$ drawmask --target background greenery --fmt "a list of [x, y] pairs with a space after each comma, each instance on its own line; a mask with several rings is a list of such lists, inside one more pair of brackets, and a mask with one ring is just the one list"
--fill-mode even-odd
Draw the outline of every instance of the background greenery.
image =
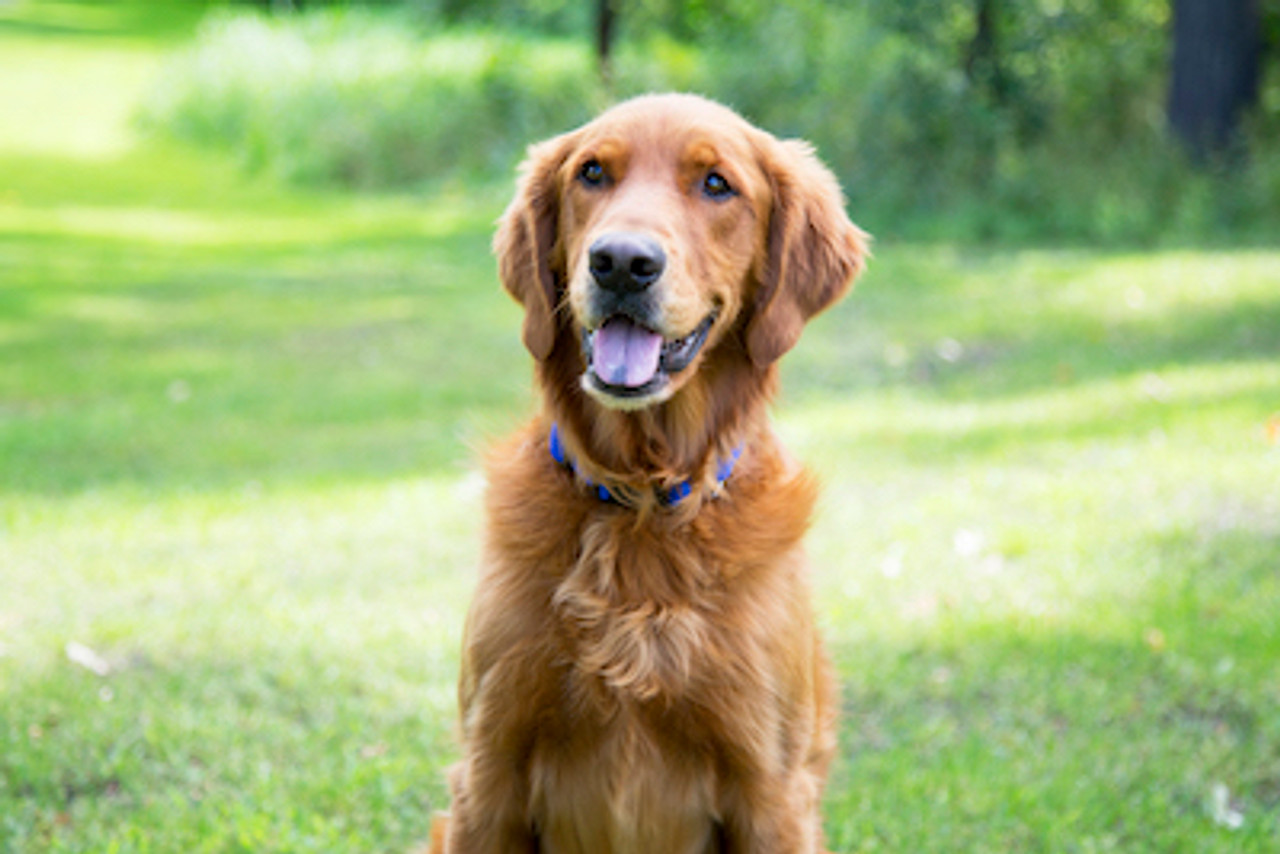
[[[452, 758], [457, 644], [479, 541], [477, 450], [532, 408], [517, 310], [498, 290], [487, 242], [521, 144], [593, 110], [598, 96], [576, 6], [542, 4], [500, 32], [443, 3], [265, 19], [252, 10], [183, 4], [29, 1], [0, 6], [0, 851], [404, 851], [444, 803], [442, 770]], [[678, 78], [692, 86], [713, 69], [761, 119], [816, 136], [851, 188], [853, 217], [880, 235], [875, 262], [853, 297], [814, 324], [786, 364], [778, 427], [827, 484], [812, 537], [817, 605], [843, 684], [842, 742], [825, 812], [833, 851], [1272, 852], [1280, 843], [1280, 261], [1260, 181], [1274, 152], [1257, 142], [1246, 165], [1195, 173], [1150, 124], [1112, 161], [1049, 130], [1027, 145], [963, 143], [961, 128], [1007, 139], [962, 93], [935, 117], [928, 92], [884, 69], [922, 63], [942, 23], [871, 4], [852, 10], [743, 5], [739, 23], [646, 6], [652, 41], [618, 45], [614, 87]], [[735, 43], [804, 24], [833, 39], [815, 52], [755, 51], [748, 67], [728, 61]], [[1004, 170], [1063, 146], [1062, 171], [1014, 170], [1011, 187], [1037, 188], [1041, 205], [1019, 206], [963, 166]], [[1027, 80], [1028, 94], [1054, 121], [1080, 85]], [[485, 148], [445, 145], [458, 111], [495, 135]], [[857, 33], [866, 47], [842, 58], [862, 76], [840, 82], [841, 33]], [[360, 124], [359, 108], [383, 99], [404, 118]], [[929, 132], [943, 140], [899, 153], [888, 144]], [[926, 22], [929, 32], [886, 40], [872, 34]], [[375, 155], [333, 170], [332, 150]], [[348, 149], [307, 127], [358, 137]], [[401, 110], [430, 90], [432, 111]], [[451, 164], [438, 173], [413, 141]], [[1131, 63], [1156, 75], [1142, 48]]]
[[[1166, 107], [1172, 39], [1170, 0], [1034, 0], [865, 0], [861, 2], [735, 0], [614, 2], [619, 22], [607, 81], [598, 75], [589, 36], [596, 4], [565, 0], [417, 1], [366, 6], [308, 3], [306, 14], [264, 17], [243, 6], [227, 8], [202, 24], [195, 46], [174, 59], [146, 110], [150, 126], [180, 138], [225, 147], [246, 164], [300, 180], [359, 186], [396, 186], [465, 173], [503, 174], [528, 141], [579, 123], [612, 98], [655, 89], [693, 89], [726, 102], [778, 133], [811, 139], [844, 181], [853, 205], [872, 223], [926, 238], [1081, 241], [1124, 245], [1270, 238], [1280, 227], [1280, 61], [1266, 62], [1259, 101], [1232, 149], [1195, 170], [1167, 130]], [[1263, 0], [1263, 33], [1273, 57], [1280, 57], [1280, 3]], [[975, 8], [988, 7], [993, 21], [988, 45], [975, 35]]]

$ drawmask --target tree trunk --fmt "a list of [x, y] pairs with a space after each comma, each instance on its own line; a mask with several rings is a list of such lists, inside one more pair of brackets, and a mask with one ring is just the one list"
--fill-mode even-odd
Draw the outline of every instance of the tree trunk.
[[614, 35], [616, 18], [616, 11], [614, 7], [615, 0], [597, 0], [596, 15], [596, 48], [599, 66], [602, 75], [607, 79], [609, 74], [610, 57]]
[[1236, 138], [1241, 118], [1259, 101], [1262, 37], [1257, 0], [1174, 0], [1173, 58], [1168, 113], [1171, 126], [1195, 158], [1202, 162], [1229, 150]]
[[975, 32], [968, 45], [965, 60], [965, 74], [971, 85], [987, 91], [995, 105], [1002, 107], [1007, 104], [1009, 97], [1009, 81], [1004, 69], [999, 38], [999, 26], [997, 0], [977, 0], [975, 11]]

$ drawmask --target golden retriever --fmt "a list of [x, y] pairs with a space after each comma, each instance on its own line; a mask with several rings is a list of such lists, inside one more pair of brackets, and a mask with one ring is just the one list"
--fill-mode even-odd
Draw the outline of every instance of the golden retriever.
[[803, 142], [777, 140], [719, 104], [691, 95], [650, 95], [624, 102], [579, 129], [531, 147], [515, 198], [501, 218], [494, 242], [502, 284], [524, 306], [523, 341], [535, 359], [542, 413], [487, 459], [487, 531], [481, 575], [465, 629], [459, 692], [463, 757], [450, 773], [452, 812], [436, 821], [431, 850], [455, 854], [680, 854], [821, 852], [820, 796], [835, 744], [836, 688], [812, 618], [802, 541], [816, 495], [812, 479], [789, 457], [769, 427], [767, 407], [777, 384], [776, 361], [796, 343], [806, 320], [844, 295], [864, 264], [868, 237], [847, 219], [838, 183]]

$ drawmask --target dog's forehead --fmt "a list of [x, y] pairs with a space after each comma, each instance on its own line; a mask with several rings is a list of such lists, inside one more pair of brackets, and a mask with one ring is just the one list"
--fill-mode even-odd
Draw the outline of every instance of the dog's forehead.
[[626, 102], [606, 112], [584, 128], [583, 145], [600, 150], [599, 154], [629, 159], [641, 157], [665, 164], [695, 163], [710, 166], [727, 159], [742, 160], [751, 158], [753, 135], [760, 133], [735, 113], [715, 103], [693, 96], [648, 96]]

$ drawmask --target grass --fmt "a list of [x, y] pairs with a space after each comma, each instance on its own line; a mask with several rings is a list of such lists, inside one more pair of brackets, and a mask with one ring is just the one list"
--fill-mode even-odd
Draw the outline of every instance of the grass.
[[[864, 293], [868, 322], [845, 310], [830, 320], [855, 322], [800, 358], [863, 369], [845, 393], [818, 392], [785, 421], [808, 457], [821, 460], [829, 486], [814, 551], [824, 571], [822, 598], [845, 678], [847, 764], [828, 815], [838, 851], [1266, 851], [1280, 838], [1277, 765], [1280, 635], [1273, 615], [1280, 600], [1280, 497], [1274, 487], [1280, 463], [1264, 424], [1278, 403], [1274, 305], [1252, 297], [1276, 285], [1277, 265], [1249, 252], [1130, 258], [1028, 253], [964, 259], [945, 253], [897, 267], [890, 310], [879, 314], [881, 269]], [[875, 364], [873, 339], [859, 361], [849, 345], [887, 332], [890, 367]], [[1118, 281], [1161, 294], [1144, 302], [1110, 285]], [[1221, 276], [1233, 294], [1227, 308], [1205, 281]], [[1041, 304], [1033, 321], [1011, 291]], [[1239, 809], [1244, 824], [1231, 830], [1229, 809]], [[1230, 808], [1212, 802], [1225, 786]], [[1022, 290], [1039, 282], [1039, 298]]]
[[[142, 26], [127, 4], [24, 4], [1, 8], [1, 91], [48, 85], [22, 102], [0, 97], [0, 851], [400, 851], [424, 834], [452, 756], [457, 642], [479, 540], [476, 447], [518, 421], [532, 405], [517, 311], [497, 289], [487, 234], [508, 189], [458, 186], [426, 198], [303, 192], [243, 178], [230, 160], [136, 140], [127, 117], [163, 50], [193, 30], [194, 15]], [[1280, 836], [1280, 332], [1280, 252], [1253, 249], [1148, 253], [978, 249], [894, 242], [891, 223], [867, 223], [883, 237], [872, 270], [850, 300], [815, 323], [787, 364], [779, 429], [827, 483], [811, 539], [818, 609], [843, 681], [842, 747], [825, 808], [833, 851], [1271, 852]], [[25, 103], [58, 104], [28, 122]]]

